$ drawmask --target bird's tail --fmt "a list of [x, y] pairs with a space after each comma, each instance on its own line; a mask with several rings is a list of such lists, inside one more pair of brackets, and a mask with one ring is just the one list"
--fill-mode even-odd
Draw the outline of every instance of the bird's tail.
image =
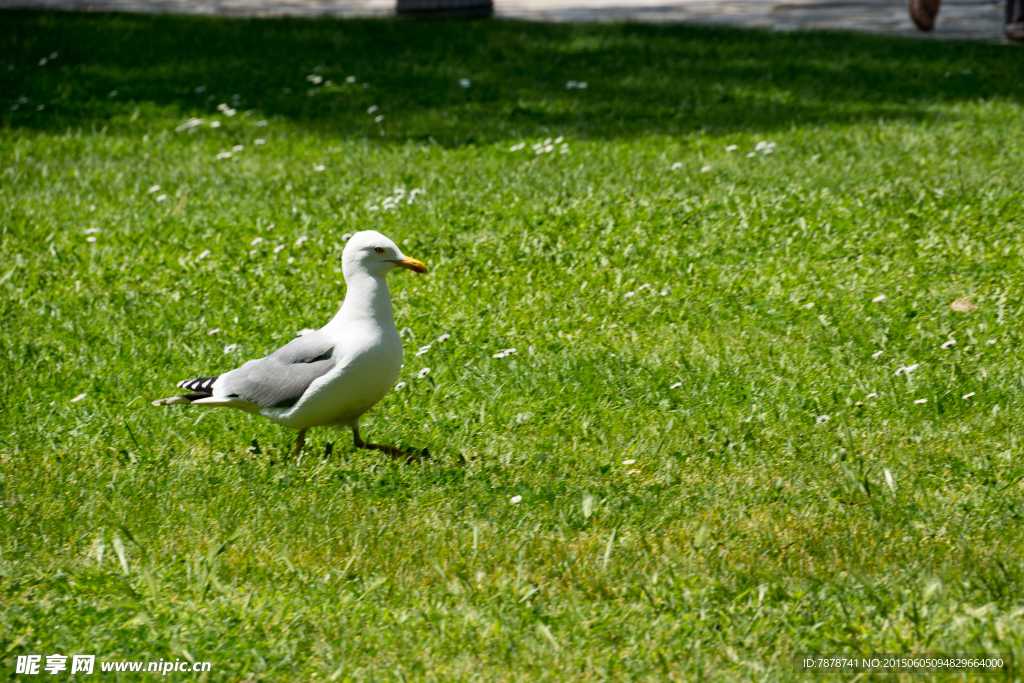
[[184, 405], [191, 404], [202, 399], [212, 398], [212, 395], [208, 393], [193, 393], [165, 398], [153, 401], [152, 405], [156, 406], [171, 405]]
[[178, 387], [192, 391], [192, 393], [160, 399], [152, 402], [153, 406], [172, 405], [182, 405], [191, 404], [202, 399], [208, 399], [213, 397], [213, 385], [220, 376], [214, 376], [210, 377], [200, 377], [182, 381], [177, 384]]

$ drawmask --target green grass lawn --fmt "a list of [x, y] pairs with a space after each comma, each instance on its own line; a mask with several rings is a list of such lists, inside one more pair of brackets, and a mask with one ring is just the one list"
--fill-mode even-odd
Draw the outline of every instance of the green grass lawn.
[[[99, 660], [209, 660], [212, 671], [169, 678], [219, 681], [850, 680], [854, 674], [805, 676], [790, 663], [797, 653], [1024, 653], [1024, 457], [1021, 349], [1024, 271], [1024, 52], [1009, 46], [888, 39], [835, 33], [776, 33], [670, 26], [372, 21], [233, 21], [177, 17], [2, 12], [0, 40], [0, 679], [13, 680], [18, 655], [95, 654]], [[425, 277], [399, 271], [389, 278], [407, 353], [401, 387], [364, 418], [364, 437], [431, 450], [430, 462], [406, 465], [352, 447], [348, 432], [314, 429], [300, 461], [289, 455], [295, 434], [243, 413], [149, 405], [187, 377], [225, 371], [329, 320], [345, 295], [339, 260], [345, 233], [378, 229], [432, 269]], [[99, 673], [97, 680], [166, 680], [154, 674]], [[950, 310], [964, 296], [977, 310]]]

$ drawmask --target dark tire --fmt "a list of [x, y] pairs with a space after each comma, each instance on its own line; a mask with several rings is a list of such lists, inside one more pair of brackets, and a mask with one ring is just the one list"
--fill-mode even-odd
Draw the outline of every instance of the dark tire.
[[485, 17], [492, 16], [494, 8], [493, 0], [397, 0], [397, 14], [402, 17], [419, 18]]

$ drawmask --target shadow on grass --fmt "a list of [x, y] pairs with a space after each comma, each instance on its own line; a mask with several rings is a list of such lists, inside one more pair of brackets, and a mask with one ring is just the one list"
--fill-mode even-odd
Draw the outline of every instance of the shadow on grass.
[[[553, 25], [486, 20], [419, 23], [396, 20], [239, 20], [191, 17], [7, 11], [0, 32], [0, 118], [5, 128], [60, 131], [69, 127], [115, 125], [152, 106], [176, 124], [188, 116], [213, 116], [219, 103], [262, 117], [282, 117], [320, 132], [388, 141], [431, 138], [440, 144], [455, 145], [548, 134], [605, 139], [694, 132], [764, 131], [797, 125], [881, 118], [924, 118], [929, 104], [997, 98], [1024, 101], [1024, 60], [1013, 46], [897, 39], [836, 32], [786, 33], [672, 25]], [[566, 88], [568, 81], [586, 81], [587, 88]], [[59, 56], [41, 67], [38, 62], [55, 51]], [[306, 80], [311, 74], [323, 78], [322, 84]]]

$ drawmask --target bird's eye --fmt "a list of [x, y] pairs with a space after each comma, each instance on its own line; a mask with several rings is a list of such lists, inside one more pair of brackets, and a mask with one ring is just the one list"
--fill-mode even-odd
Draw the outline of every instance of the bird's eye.
[[378, 253], [383, 253], [384, 251], [384, 249], [380, 247], [376, 247], [375, 250]]

